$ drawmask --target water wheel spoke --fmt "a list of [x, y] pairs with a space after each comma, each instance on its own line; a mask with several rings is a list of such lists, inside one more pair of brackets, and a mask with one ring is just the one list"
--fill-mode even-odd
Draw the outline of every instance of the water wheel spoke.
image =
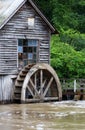
[[43, 96], [45, 97], [47, 92], [50, 87], [53, 80], [53, 77], [51, 77], [49, 82], [48, 83], [48, 84], [44, 92]]
[[36, 87], [30, 77], [30, 80], [29, 80], [36, 93], [40, 98], [40, 95], [36, 88]]
[[42, 91], [44, 87], [46, 82], [46, 79], [45, 79], [41, 86], [41, 89], [39, 90], [39, 93], [41, 93], [41, 90], [42, 88]]
[[29, 86], [28, 84], [27, 87], [29, 91], [33, 97], [35, 96], [32, 91], [30, 87]]
[[43, 72], [44, 71], [40, 70], [40, 93], [42, 96], [43, 92], [42, 88], [43, 80]]
[[[35, 73], [34, 78], [35, 87], [37, 90], [37, 73]], [[35, 97], [37, 95], [35, 91]]]
[[37, 87], [37, 74], [35, 73], [34, 77], [35, 87]]

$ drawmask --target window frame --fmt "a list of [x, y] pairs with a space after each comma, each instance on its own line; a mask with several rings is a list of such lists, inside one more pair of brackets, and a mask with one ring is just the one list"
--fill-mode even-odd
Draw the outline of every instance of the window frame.
[[27, 21], [28, 25], [28, 29], [34, 29], [35, 25], [35, 17], [29, 17]]
[[[38, 39], [21, 39], [16, 40], [18, 41], [17, 46], [17, 64], [18, 68], [21, 68], [19, 64], [19, 61], [22, 60], [23, 64], [23, 68], [25, 65], [24, 64], [24, 60], [26, 62], [27, 60], [28, 64], [33, 63], [37, 63], [39, 60], [39, 40]], [[21, 52], [23, 55], [23, 59], [19, 59], [19, 57], [18, 57], [20, 52], [18, 52], [19, 40], [23, 40], [23, 43], [22, 48], [26, 47], [26, 46], [29, 48], [32, 47], [33, 48], [32, 55], [33, 53], [33, 57], [32, 59], [28, 59], [28, 54], [31, 52], [27, 52], [25, 53], [23, 48], [23, 52]], [[36, 40], [37, 44], [36, 46], [32, 46], [34, 45], [30, 46], [24, 45], [24, 41], [26, 40], [27, 42], [27, 44], [29, 40]], [[27, 58], [24, 58], [24, 55], [27, 55]], [[34, 59], [35, 55], [36, 57], [36, 59]], [[36, 47], [36, 52], [35, 50]]]

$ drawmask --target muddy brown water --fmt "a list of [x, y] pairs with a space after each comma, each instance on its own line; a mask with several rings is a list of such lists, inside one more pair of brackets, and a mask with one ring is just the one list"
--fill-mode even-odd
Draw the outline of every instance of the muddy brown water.
[[66, 101], [62, 102], [49, 103], [31, 104], [20, 104], [4, 105], [0, 105], [0, 130], [85, 130], [85, 101], [76, 101], [78, 102], [72, 101]]

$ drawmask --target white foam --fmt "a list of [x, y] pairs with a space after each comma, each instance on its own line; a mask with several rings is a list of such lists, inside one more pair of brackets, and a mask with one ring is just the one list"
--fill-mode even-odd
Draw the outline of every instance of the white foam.
[[56, 102], [51, 105], [53, 106], [66, 107], [70, 107], [81, 108], [85, 108], [85, 101], [62, 101], [60, 102]]

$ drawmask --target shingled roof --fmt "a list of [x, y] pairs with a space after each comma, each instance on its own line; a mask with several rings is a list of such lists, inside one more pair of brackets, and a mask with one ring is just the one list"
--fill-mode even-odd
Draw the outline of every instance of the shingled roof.
[[25, 3], [26, 2], [31, 5], [38, 14], [44, 21], [48, 26], [50, 29], [52, 33], [57, 33], [59, 32], [55, 30], [55, 29], [46, 18], [42, 13], [37, 7], [32, 0], [6, 0], [8, 1], [4, 0], [3, 1], [1, 0], [0, 1], [0, 28], [1, 30], [4, 26], [14, 15]]

